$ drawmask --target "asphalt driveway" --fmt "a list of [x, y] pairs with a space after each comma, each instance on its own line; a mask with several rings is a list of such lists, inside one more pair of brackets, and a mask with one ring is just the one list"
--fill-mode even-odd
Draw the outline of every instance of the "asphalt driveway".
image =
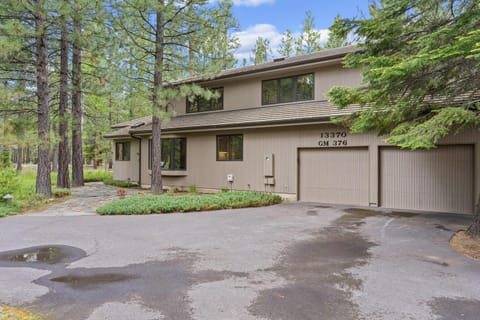
[[133, 319], [137, 320], [172, 319], [390, 319], [478, 319], [480, 308], [480, 262], [463, 257], [450, 249], [447, 242], [455, 231], [466, 227], [470, 221], [464, 216], [437, 214], [378, 213], [366, 210], [297, 203], [291, 203], [271, 207], [169, 215], [103, 217], [94, 215], [34, 214], [0, 219], [0, 302], [40, 312], [56, 319]]

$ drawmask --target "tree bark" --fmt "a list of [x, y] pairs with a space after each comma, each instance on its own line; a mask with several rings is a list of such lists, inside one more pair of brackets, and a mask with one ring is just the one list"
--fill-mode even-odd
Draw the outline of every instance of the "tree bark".
[[46, 197], [50, 197], [52, 192], [51, 186], [50, 147], [50, 121], [49, 98], [48, 75], [48, 60], [47, 37], [47, 32], [45, 24], [45, 18], [43, 14], [42, 1], [36, 1], [35, 26], [37, 32], [36, 41], [36, 70], [37, 92], [38, 130], [38, 137], [39, 141], [38, 150], [38, 161], [36, 183], [36, 193]]
[[75, 15], [73, 19], [73, 39], [72, 62], [72, 116], [73, 120], [72, 127], [72, 186], [76, 187], [84, 185], [83, 168], [82, 133], [82, 108], [81, 95], [82, 91], [81, 76], [81, 49], [80, 40], [82, 25], [79, 15]]
[[60, 68], [60, 82], [59, 113], [59, 129], [58, 134], [59, 138], [58, 149], [58, 164], [57, 187], [60, 188], [70, 188], [69, 169], [68, 128], [67, 110], [68, 106], [68, 55], [69, 51], [68, 47], [69, 43], [68, 36], [68, 26], [66, 17], [62, 17], [61, 47]]
[[[52, 172], [58, 172], [58, 154], [59, 152], [58, 143], [55, 138], [55, 140], [53, 146], [52, 154], [51, 159], [51, 163], [52, 169], [51, 167]], [[57, 128], [55, 122], [53, 122], [52, 126], [52, 130], [55, 134], [57, 130]]]
[[25, 163], [30, 164], [31, 162], [31, 156], [30, 147], [28, 143], [26, 147]]
[[164, 0], [159, 0], [159, 8], [156, 13], [156, 27], [155, 56], [154, 77], [153, 94], [152, 98], [153, 102], [152, 131], [152, 165], [151, 190], [153, 194], [161, 194], [163, 191], [163, 187], [161, 171], [161, 124], [160, 113], [162, 109], [159, 94], [163, 85], [163, 65], [164, 59], [163, 55], [164, 51], [164, 21], [163, 12]]
[[23, 149], [22, 145], [18, 145], [17, 150], [16, 168], [16, 172], [19, 173], [22, 171], [22, 167], [23, 153]]
[[467, 229], [467, 233], [472, 237], [478, 239], [480, 239], [480, 196], [479, 194], [479, 198], [475, 207], [473, 218], [473, 221], [469, 228]]

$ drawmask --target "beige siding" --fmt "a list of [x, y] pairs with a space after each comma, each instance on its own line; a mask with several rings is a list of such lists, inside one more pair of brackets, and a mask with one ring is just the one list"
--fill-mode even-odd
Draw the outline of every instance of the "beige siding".
[[[266, 74], [245, 79], [228, 79], [221, 81], [217, 81], [207, 84], [210, 88], [220, 87], [224, 87], [224, 110], [232, 110], [261, 107], [262, 105], [261, 97], [262, 80], [265, 80], [303, 74], [313, 72], [315, 73], [315, 100], [326, 100], [326, 94], [331, 87], [337, 85], [354, 87], [360, 85], [361, 81], [360, 71], [356, 70], [343, 68], [339, 61], [334, 65], [328, 65], [321, 67], [317, 67], [314, 69], [299, 69], [283, 71], [282, 70]], [[171, 106], [177, 115], [184, 115], [186, 112], [186, 102], [185, 98], [181, 98], [171, 102]]]
[[308, 149], [299, 151], [299, 199], [303, 201], [314, 201], [324, 203], [359, 205], [367, 206], [369, 203], [369, 154], [367, 148], [343, 148], [339, 149]]
[[114, 142], [130, 141], [131, 145], [130, 154], [130, 161], [115, 161], [115, 143], [113, 143], [113, 178], [115, 180], [120, 180], [127, 181], [129, 178], [131, 181], [138, 182], [139, 170], [139, 142], [136, 140], [118, 140]]
[[359, 70], [353, 69], [348, 69], [344, 68], [340, 65], [334, 65], [317, 70], [315, 74], [315, 96], [317, 100], [327, 100], [326, 93], [334, 86], [339, 86], [356, 87], [360, 86], [361, 82], [361, 74]]
[[451, 146], [442, 146], [437, 149], [426, 151], [410, 151], [393, 148], [382, 148], [380, 153], [381, 173], [381, 200], [380, 204], [385, 207], [394, 208], [466, 213], [471, 213], [473, 209], [474, 165], [474, 148], [470, 145], [453, 145]]
[[[298, 149], [306, 149], [313, 148], [331, 150], [338, 149], [331, 146], [319, 148], [319, 142], [333, 139], [323, 139], [321, 135], [330, 132], [342, 132], [346, 130], [327, 124], [301, 126], [213, 131], [209, 132], [167, 134], [163, 137], [178, 136], [187, 138], [187, 170], [183, 172], [164, 172], [164, 185], [185, 188], [195, 184], [198, 188], [219, 189], [229, 186], [226, 178], [227, 174], [234, 174], [235, 178], [233, 188], [239, 190], [266, 190], [278, 193], [296, 195], [299, 188], [297, 178], [300, 169], [297, 164], [298, 156]], [[346, 138], [348, 147], [368, 148], [368, 158], [367, 167], [361, 171], [367, 175], [364, 180], [368, 185], [368, 200], [362, 200], [363, 205], [397, 207], [381, 201], [379, 192], [381, 179], [380, 161], [386, 162], [380, 158], [385, 156], [382, 152], [387, 145], [374, 133], [367, 134], [348, 134]], [[475, 163], [472, 155], [470, 169], [475, 165], [475, 170], [470, 170], [470, 177], [475, 181], [462, 188], [471, 187], [470, 192], [474, 194], [475, 200], [479, 195], [480, 174], [480, 133], [476, 129], [464, 133], [447, 137], [442, 143], [451, 145], [458, 144], [466, 144], [475, 145], [475, 150], [470, 146], [470, 153], [475, 152]], [[222, 162], [216, 161], [216, 134], [240, 133], [244, 135], [244, 160], [239, 162]], [[266, 154], [274, 154], [274, 186], [264, 186], [264, 158]], [[147, 139], [143, 139], [142, 146], [142, 182], [145, 186], [150, 184], [150, 178], [148, 170]], [[120, 168], [126, 172], [114, 174], [124, 180], [130, 175], [134, 181], [137, 176], [135, 163], [131, 162], [131, 168], [114, 164], [116, 168]], [[339, 173], [347, 175], [358, 170], [347, 166]], [[400, 170], [413, 170], [401, 166], [405, 164], [399, 162]], [[415, 151], [418, 155], [423, 152]], [[439, 150], [444, 150], [442, 146]]]

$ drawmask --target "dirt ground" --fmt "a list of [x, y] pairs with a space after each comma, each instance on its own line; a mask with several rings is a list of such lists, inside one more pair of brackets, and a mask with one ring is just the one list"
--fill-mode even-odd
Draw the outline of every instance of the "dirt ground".
[[451, 247], [458, 252], [468, 257], [475, 259], [480, 259], [480, 241], [472, 238], [464, 231], [459, 231], [454, 235], [450, 241]]

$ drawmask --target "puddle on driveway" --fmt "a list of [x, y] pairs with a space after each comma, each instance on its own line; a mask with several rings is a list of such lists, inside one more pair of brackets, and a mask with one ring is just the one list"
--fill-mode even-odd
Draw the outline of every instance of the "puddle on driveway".
[[89, 287], [94, 287], [104, 285], [110, 283], [128, 281], [128, 280], [138, 278], [138, 276], [126, 274], [116, 273], [97, 273], [99, 274], [86, 275], [82, 275], [72, 274], [54, 278], [51, 278], [50, 281], [64, 283], [70, 286], [70, 287], [79, 289], [81, 288], [85, 289]]
[[52, 265], [63, 264], [75, 261], [86, 256], [86, 252], [78, 248], [60, 245], [61, 246], [51, 245], [45, 246], [38, 246], [4, 252], [0, 253], [0, 266], [7, 266], [5, 265], [23, 267], [27, 265]]

